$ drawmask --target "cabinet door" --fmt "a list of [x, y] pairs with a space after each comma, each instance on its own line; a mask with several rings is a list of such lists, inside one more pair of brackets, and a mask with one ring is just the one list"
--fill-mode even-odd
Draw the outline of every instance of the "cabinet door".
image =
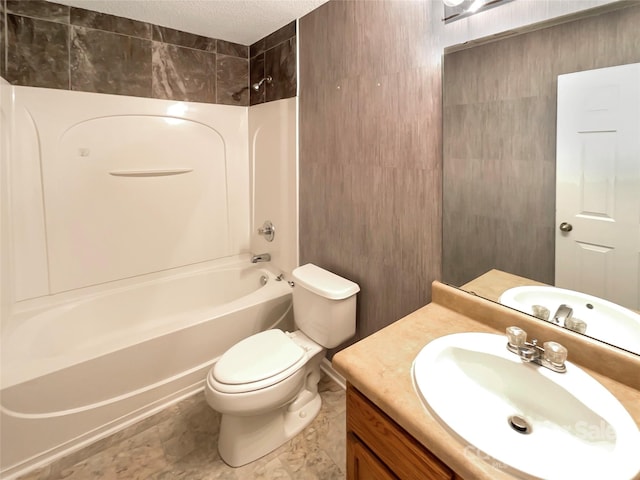
[[348, 434], [347, 439], [347, 480], [397, 480], [397, 478], [371, 451], [352, 434]]
[[404, 480], [451, 480], [454, 476], [453, 472], [431, 452], [427, 450], [415, 439], [348, 383], [347, 392], [347, 432], [357, 437], [370, 451], [378, 461], [386, 466], [396, 476], [383, 478], [398, 478]]

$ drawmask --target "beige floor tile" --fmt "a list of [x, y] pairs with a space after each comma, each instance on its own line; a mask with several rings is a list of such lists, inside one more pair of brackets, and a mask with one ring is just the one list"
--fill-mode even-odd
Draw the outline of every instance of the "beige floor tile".
[[239, 468], [231, 468], [222, 461], [217, 451], [220, 415], [209, 407], [202, 393], [194, 395], [118, 433], [24, 477], [19, 480], [241, 480], [341, 480], [345, 478], [345, 392], [340, 386], [324, 375], [318, 387], [323, 401], [321, 411], [311, 424], [298, 435], [261, 459]]

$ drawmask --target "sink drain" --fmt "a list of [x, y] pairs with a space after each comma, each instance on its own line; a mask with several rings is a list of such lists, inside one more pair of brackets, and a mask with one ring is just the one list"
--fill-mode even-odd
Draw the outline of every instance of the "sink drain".
[[528, 434], [532, 432], [532, 428], [528, 421], [522, 417], [517, 415], [511, 415], [508, 420], [511, 427], [513, 429], [517, 432], [523, 434]]

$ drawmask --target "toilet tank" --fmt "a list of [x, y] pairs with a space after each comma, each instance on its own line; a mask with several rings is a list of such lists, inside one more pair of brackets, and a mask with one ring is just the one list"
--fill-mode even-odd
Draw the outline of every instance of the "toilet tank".
[[355, 335], [356, 327], [356, 293], [360, 290], [359, 285], [313, 264], [307, 264], [294, 269], [293, 276], [295, 284], [293, 295], [294, 320], [300, 330], [317, 343], [326, 348], [334, 348]]

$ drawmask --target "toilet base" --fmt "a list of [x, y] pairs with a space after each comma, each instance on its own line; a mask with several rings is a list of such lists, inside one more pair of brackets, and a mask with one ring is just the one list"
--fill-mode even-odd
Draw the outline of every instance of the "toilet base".
[[218, 449], [221, 457], [229, 466], [238, 467], [247, 464], [271, 452], [299, 433], [314, 420], [321, 408], [321, 398], [319, 394], [305, 390], [295, 402], [273, 412], [254, 416], [236, 416], [223, 414], [220, 427]]

